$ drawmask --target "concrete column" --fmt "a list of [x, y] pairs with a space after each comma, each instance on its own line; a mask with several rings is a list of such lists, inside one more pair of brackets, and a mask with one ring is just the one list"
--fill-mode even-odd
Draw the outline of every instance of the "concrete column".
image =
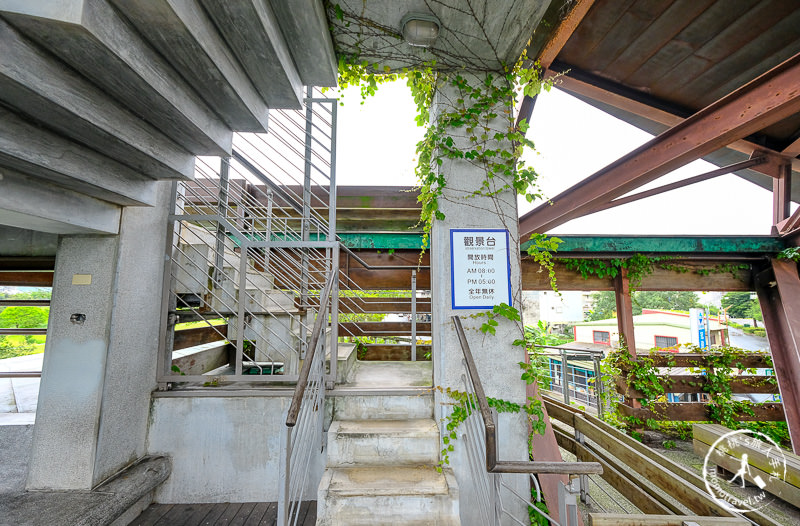
[[[467, 160], [445, 160], [439, 169], [447, 182], [439, 207], [445, 218], [434, 223], [431, 238], [431, 287], [432, 291], [434, 384], [464, 391], [462, 376], [462, 352], [451, 321], [452, 314], [460, 314], [487, 396], [522, 403], [526, 401], [525, 384], [520, 378], [522, 372], [517, 363], [525, 360], [523, 348], [511, 345], [513, 341], [522, 337], [521, 325], [499, 317], [496, 335], [485, 335], [478, 330], [486, 317], [469, 317], [484, 310], [452, 310], [451, 298], [450, 228], [504, 229], [509, 232], [512, 301], [514, 307], [521, 310], [521, 284], [516, 194], [511, 190], [503, 190], [493, 197], [471, 196], [472, 192], [481, 187], [486, 177], [486, 171]], [[500, 414], [498, 427], [499, 460], [527, 460], [527, 421], [522, 415]], [[471, 476], [464, 452], [463, 440], [459, 438], [454, 445], [455, 451], [449, 456], [459, 484], [462, 525], [478, 524], [477, 499], [472, 492]], [[440, 112], [452, 111], [457, 100], [465, 96], [450, 84], [438, 88], [432, 107], [432, 123]], [[465, 129], [452, 132], [457, 147], [463, 150], [472, 149]], [[507, 121], [498, 117], [490, 122], [488, 136], [492, 137], [496, 130], [507, 131]], [[447, 398], [438, 393], [436, 407], [437, 419], [442, 417]], [[524, 476], [512, 477], [508, 480], [519, 479], [519, 494], [525, 494], [528, 486]], [[472, 84], [482, 85], [484, 77], [467, 75]], [[502, 187], [506, 182], [498, 179], [493, 184], [495, 190]], [[496, 113], [503, 115], [500, 106]]]
[[123, 210], [119, 236], [61, 236], [58, 246], [48, 333], [27, 484], [27, 489], [90, 489], [144, 454], [150, 395], [155, 386], [164, 245], [171, 182], [158, 182], [156, 207], [128, 207]]

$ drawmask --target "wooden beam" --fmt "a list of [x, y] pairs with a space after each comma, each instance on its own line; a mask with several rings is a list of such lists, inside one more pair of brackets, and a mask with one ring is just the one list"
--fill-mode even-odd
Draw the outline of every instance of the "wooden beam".
[[559, 429], [554, 429], [559, 446], [574, 454], [580, 462], [599, 462], [603, 467], [602, 478], [623, 495], [642, 512], [647, 513], [667, 514], [671, 512], [669, 508], [647, 492], [644, 487], [636, 482], [626, 471], [625, 466], [621, 466], [609, 458], [602, 458], [588, 446], [576, 442], [574, 438], [566, 434]]
[[[676, 263], [685, 269], [684, 274], [662, 268], [657, 265], [652, 274], [644, 277], [636, 290], [645, 291], [696, 291], [700, 290], [719, 291], [753, 291], [751, 272], [749, 268], [740, 269], [735, 267], [746, 262], [727, 260], [700, 262], [680, 258]], [[554, 265], [559, 290], [604, 291], [615, 290], [611, 279], [592, 276], [585, 280], [579, 272], [567, 269], [565, 263], [557, 261]], [[548, 272], [541, 272], [541, 266], [528, 256], [521, 259], [522, 290], [550, 290]], [[714, 272], [716, 264], [730, 264], [731, 272]]]
[[179, 350], [207, 343], [224, 340], [227, 334], [227, 325], [215, 325], [174, 331], [174, 339], [173, 350]]
[[[705, 481], [698, 474], [666, 457], [603, 421], [577, 408], [565, 405], [555, 399], [544, 396], [545, 408], [553, 412], [555, 407], [559, 407], [562, 413], [572, 413], [570, 421], [564, 421], [619, 459], [628, 467], [634, 469], [642, 475], [650, 479], [645, 470], [649, 471], [651, 464], [662, 468], [667, 476], [675, 476], [689, 484], [669, 484], [663, 486], [654, 481], [662, 489], [694, 512], [704, 515], [729, 515], [726, 510], [721, 513], [711, 513], [693, 508], [689, 504], [699, 494], [692, 492], [685, 494], [683, 486], [692, 486], [700, 491], [700, 498], [706, 500], [711, 507], [717, 505], [705, 492]], [[743, 514], [758, 524], [766, 526], [779, 526], [777, 522], [759, 512], [750, 512]], [[638, 454], [639, 458], [632, 456]]]
[[[411, 313], [411, 298], [383, 298], [369, 297], [371, 298], [339, 296], [339, 313]], [[429, 299], [425, 298], [418, 298], [416, 307], [417, 313], [431, 313], [431, 304]]]
[[[339, 332], [340, 336], [350, 335], [351, 336], [402, 336], [411, 334], [411, 322], [344, 322], [339, 324]], [[431, 331], [431, 324], [417, 322], [417, 335], [430, 335]]]
[[568, 14], [561, 22], [536, 59], [542, 68], [546, 70], [551, 65], [593, 5], [596, 0], [577, 0]]
[[798, 54], [656, 137], [639, 148], [555, 197], [548, 203], [541, 205], [520, 219], [520, 231], [524, 239], [534, 232], [545, 232], [572, 219], [589, 213], [598, 205], [625, 194], [703, 156], [779, 121], [800, 110], [800, 54]]
[[[535, 59], [541, 69], [545, 71], [549, 68], [596, 0], [577, 0], [575, 4], [565, 18], [564, 18]], [[529, 123], [532, 115], [536, 100], [536, 96], [530, 96], [526, 95], [521, 103], [515, 126], [519, 127], [523, 120]]]
[[0, 271], [0, 286], [18, 286], [41, 287], [52, 287], [53, 279], [53, 271], [34, 271], [30, 272], [22, 271]]
[[589, 513], [589, 526], [683, 526], [687, 524], [696, 524], [700, 526], [748, 526], [752, 523], [745, 519], [722, 517], [694, 516], [676, 515], [646, 515], [602, 513]]
[[[633, 407], [623, 404], [618, 405], [619, 412], [626, 417], [634, 417], [643, 421], [650, 419], [660, 421], [689, 421], [693, 422], [710, 420], [709, 415], [709, 404], [700, 402], [695, 403], [678, 402], [674, 403], [651, 403], [647, 408], [641, 407]], [[748, 411], [740, 411], [736, 413], [735, 418], [740, 421], [784, 421], [784, 409], [782, 403], [763, 403], [748, 406]]]
[[789, 157], [797, 157], [800, 153], [800, 137], [799, 137], [781, 151], [782, 154]]
[[782, 400], [784, 404], [785, 414], [794, 453], [800, 455], [800, 279], [796, 262], [788, 260], [771, 259], [772, 272], [761, 276], [756, 281], [756, 290], [761, 307], [774, 364], [774, 370], [777, 378]]

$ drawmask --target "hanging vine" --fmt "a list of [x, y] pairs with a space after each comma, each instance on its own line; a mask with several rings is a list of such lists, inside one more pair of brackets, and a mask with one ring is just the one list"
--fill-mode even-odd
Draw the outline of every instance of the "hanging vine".
[[[397, 29], [383, 25], [366, 17], [366, 9], [354, 13], [338, 3], [327, 1], [325, 5], [338, 37], [336, 41], [339, 60], [339, 87], [360, 86], [362, 99], [374, 94], [381, 83], [405, 79], [417, 106], [416, 124], [426, 127], [424, 138], [416, 145], [417, 165], [415, 171], [418, 182], [421, 208], [420, 223], [423, 229], [423, 246], [427, 246], [433, 222], [446, 218], [441, 205], [448, 183], [443, 170], [446, 160], [466, 161], [483, 173], [482, 181], [459, 198], [482, 196], [493, 198], [510, 189], [530, 201], [543, 197], [536, 183], [538, 175], [522, 158], [523, 151], [535, 146], [525, 135], [529, 124], [523, 120], [517, 127], [514, 104], [519, 94], [533, 96], [552, 87], [555, 78], [543, 80], [539, 66], [523, 55], [512, 64], [506, 64], [490, 43], [488, 57], [466, 51], [463, 56], [456, 56], [445, 50], [412, 48], [405, 43]], [[487, 34], [483, 18], [476, 13], [466, 13], [476, 34]], [[441, 96], [433, 120], [431, 114], [434, 96], [444, 90], [456, 95]], [[504, 203], [494, 200], [495, 211], [503, 218]], [[430, 0], [427, 8], [446, 7], [442, 2]]]

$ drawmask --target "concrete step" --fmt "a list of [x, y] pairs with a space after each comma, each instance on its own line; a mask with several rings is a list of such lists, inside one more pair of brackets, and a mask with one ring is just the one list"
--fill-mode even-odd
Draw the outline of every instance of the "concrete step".
[[340, 396], [333, 398], [333, 420], [345, 421], [375, 419], [396, 420], [433, 418], [433, 397], [431, 391], [422, 391], [418, 394], [387, 395], [354, 395]]
[[329, 468], [323, 476], [318, 495], [318, 525], [331, 526], [345, 525], [352, 526], [371, 525], [459, 525], [458, 489], [451, 471], [437, 472], [433, 465], [390, 467], [383, 466], [369, 467]]
[[351, 375], [348, 379], [347, 387], [366, 388], [391, 388], [414, 387], [432, 386], [432, 363], [428, 361], [408, 362], [398, 361], [369, 362], [360, 360], [356, 362]]
[[362, 466], [385, 466], [435, 464], [439, 456], [439, 434], [436, 422], [431, 418], [426, 419], [335, 421], [331, 424], [328, 434], [328, 442], [327, 465], [331, 467]]

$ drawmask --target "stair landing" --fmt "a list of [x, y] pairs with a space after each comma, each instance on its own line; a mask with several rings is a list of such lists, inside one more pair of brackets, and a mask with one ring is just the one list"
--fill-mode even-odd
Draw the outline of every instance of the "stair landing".
[[432, 362], [426, 361], [407, 362], [403, 361], [356, 361], [347, 376], [347, 381], [340, 387], [375, 388], [393, 388], [432, 387]]

